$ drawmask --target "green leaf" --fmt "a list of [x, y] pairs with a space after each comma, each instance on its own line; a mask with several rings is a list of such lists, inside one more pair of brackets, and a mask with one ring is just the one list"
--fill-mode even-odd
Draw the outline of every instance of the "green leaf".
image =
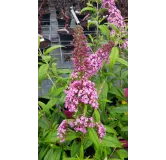
[[38, 79], [40, 85], [42, 81], [42, 80], [47, 77], [47, 72], [49, 68], [49, 65], [48, 64], [44, 64], [41, 66], [40, 67], [38, 71]]
[[121, 148], [122, 146], [118, 139], [110, 136], [105, 136], [102, 141], [102, 146], [111, 147]]
[[58, 69], [57, 72], [58, 70], [58, 74], [68, 74], [72, 72], [72, 70], [70, 69]]
[[51, 56], [47, 56], [43, 55], [42, 57], [42, 61], [46, 63], [47, 63], [51, 60]]
[[42, 108], [44, 111], [45, 112], [48, 114], [50, 113], [49, 110], [43, 102], [39, 101], [38, 102], [39, 106], [42, 107]]
[[128, 126], [124, 127], [121, 129], [121, 131], [128, 132]]
[[93, 38], [91, 34], [88, 34], [88, 36], [90, 39], [93, 44]]
[[118, 58], [117, 61], [118, 62], [126, 66], [127, 68], [128, 66], [128, 62], [125, 60], [121, 58]]
[[66, 140], [70, 140], [71, 141], [79, 137], [80, 137], [80, 133], [78, 132], [68, 132], [67, 137], [66, 135]]
[[106, 36], [109, 41], [110, 38], [110, 32], [109, 28], [105, 25], [99, 25], [99, 28], [102, 34]]
[[124, 160], [124, 158], [128, 158], [128, 152], [127, 151], [123, 149], [118, 149], [120, 150], [116, 150], [116, 151], [120, 157], [122, 159], [120, 160]]
[[108, 23], [111, 27], [116, 33], [119, 33], [119, 29], [113, 24], [112, 23]]
[[65, 158], [62, 160], [78, 160], [78, 158]]
[[96, 132], [93, 128], [89, 128], [88, 131], [90, 140], [93, 142], [96, 147], [96, 148], [100, 148], [100, 144], [98, 136]]
[[63, 149], [62, 156], [62, 160], [66, 160], [67, 155], [65, 151]]
[[114, 66], [114, 65], [119, 57], [119, 51], [117, 47], [113, 47], [111, 51], [110, 58], [110, 69], [112, 70]]
[[51, 148], [47, 153], [44, 158], [44, 160], [50, 160], [50, 157], [53, 153], [53, 149]]
[[100, 149], [98, 147], [95, 151], [94, 160], [101, 160], [101, 157], [102, 153]]
[[55, 97], [60, 95], [65, 89], [65, 87], [56, 88], [53, 86], [52, 86], [50, 94], [54, 96]]
[[71, 153], [70, 151], [71, 157], [76, 157], [77, 154], [78, 156], [80, 149], [80, 145], [81, 147], [80, 143], [78, 143], [75, 141], [73, 141], [71, 148]]
[[99, 13], [103, 14], [105, 12], [109, 10], [106, 8], [101, 8], [99, 11]]
[[43, 117], [38, 121], [38, 126], [46, 130], [47, 129], [49, 129], [49, 124], [47, 120]]
[[44, 102], [38, 101], [39, 106], [43, 108], [47, 107], [46, 106], [46, 104], [42, 103]]
[[88, 20], [88, 24], [87, 27], [89, 31], [89, 27], [92, 25], [98, 26], [97, 25], [97, 23], [99, 22], [95, 21]]
[[57, 140], [57, 131], [53, 132], [50, 132], [46, 138], [45, 138], [44, 142], [55, 143]]
[[52, 71], [56, 77], [57, 76], [58, 76], [57, 70], [56, 63], [52, 63]]
[[95, 13], [97, 13], [97, 12], [96, 8], [90, 7], [86, 7], [82, 9], [81, 12], [82, 13], [86, 11], [91, 11]]
[[85, 149], [86, 149], [92, 145], [94, 143], [92, 141], [87, 138], [85, 138], [83, 142], [84, 148]]
[[96, 122], [100, 122], [100, 114], [98, 110], [94, 110], [94, 114], [95, 120]]
[[47, 49], [44, 53], [44, 55], [46, 55], [52, 51], [58, 48], [63, 47], [65, 46], [60, 45], [56, 45], [54, 46], [53, 46]]
[[51, 99], [50, 99], [46, 106], [47, 109], [51, 109], [52, 107], [56, 105], [57, 101], [57, 99], [55, 98]]
[[113, 134], [117, 135], [116, 129], [115, 131], [112, 127], [104, 125], [105, 128], [107, 133], [115, 133]]
[[39, 154], [38, 158], [39, 156], [39, 160], [43, 160], [44, 156], [45, 156], [49, 149], [49, 146], [46, 147], [45, 145], [40, 151]]
[[[98, 93], [99, 93], [99, 100], [106, 99], [107, 99], [108, 91], [108, 85], [105, 81], [100, 85], [100, 89]], [[99, 106], [104, 113], [105, 107], [107, 102], [106, 101], [100, 102], [102, 101], [99, 102], [100, 106]]]
[[111, 109], [110, 111], [116, 113], [123, 113], [128, 112], [128, 107], [126, 106], [122, 107], [116, 107]]
[[87, 46], [90, 47], [95, 46], [95, 45], [91, 43], [87, 43]]
[[56, 148], [53, 154], [52, 155], [50, 160], [60, 160], [62, 151], [62, 148]]
[[120, 119], [123, 121], [129, 122], [128, 121], [128, 117], [129, 116], [125, 115]]
[[128, 78], [128, 71], [123, 71], [125, 72], [121, 72], [123, 73], [121, 75], [122, 79]]
[[124, 96], [120, 91], [119, 89], [118, 91], [118, 88], [113, 86], [110, 82], [109, 89], [109, 93], [116, 95], [118, 97], [119, 97], [123, 98]]
[[[98, 94], [99, 92], [101, 88], [101, 83], [102, 83], [100, 79], [100, 77], [98, 77], [95, 81], [95, 89], [96, 87]], [[100, 94], [97, 95], [101, 96], [100, 95]]]

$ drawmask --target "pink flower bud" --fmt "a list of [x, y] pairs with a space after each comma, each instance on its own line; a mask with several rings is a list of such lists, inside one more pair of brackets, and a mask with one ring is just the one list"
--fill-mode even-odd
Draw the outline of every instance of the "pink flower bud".
[[125, 96], [128, 98], [128, 88], [125, 88], [124, 91]]
[[72, 112], [68, 111], [69, 110], [64, 110], [64, 114], [65, 114], [67, 118], [71, 118], [72, 116]]

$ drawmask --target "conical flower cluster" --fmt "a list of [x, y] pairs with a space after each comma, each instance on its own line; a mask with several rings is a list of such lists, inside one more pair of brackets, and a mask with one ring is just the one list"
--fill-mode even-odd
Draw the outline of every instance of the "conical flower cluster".
[[[66, 93], [65, 104], [65, 108], [70, 112], [74, 112], [76, 116], [80, 107], [82, 111], [82, 107], [86, 105], [93, 108], [94, 109], [98, 109], [99, 104], [98, 103], [98, 98], [97, 91], [93, 82], [88, 79], [97, 73], [102, 67], [104, 62], [108, 62], [109, 58], [109, 54], [111, 50], [114, 45], [112, 42], [105, 44], [93, 54], [90, 53], [86, 42], [86, 38], [84, 34], [82, 26], [78, 26], [75, 31], [74, 35], [74, 39], [73, 43], [75, 48], [73, 54], [72, 60], [74, 67], [73, 73], [71, 75], [72, 80], [65, 92]], [[73, 120], [69, 123], [67, 125], [65, 120], [60, 125], [58, 129], [58, 134], [61, 141], [62, 143], [65, 139], [67, 128], [67, 126], [74, 129], [77, 132], [82, 132], [84, 135], [87, 131], [87, 128], [91, 128], [91, 127], [95, 128], [98, 134], [100, 141], [104, 135], [105, 137], [106, 131], [104, 127], [101, 123], [102, 122], [96, 123], [94, 122], [93, 117], [86, 117], [82, 112], [82, 115]]]

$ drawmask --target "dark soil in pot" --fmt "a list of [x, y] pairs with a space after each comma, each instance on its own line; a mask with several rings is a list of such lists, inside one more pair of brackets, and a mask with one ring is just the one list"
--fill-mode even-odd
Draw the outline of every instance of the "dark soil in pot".
[[38, 14], [38, 18], [40, 19], [42, 25], [50, 25], [50, 13], [45, 13], [40, 16], [40, 14]]
[[50, 13], [45, 13], [42, 15], [42, 19], [45, 20], [50, 20]]
[[50, 13], [46, 13], [42, 15], [42, 25], [50, 25]]
[[71, 44], [73, 40], [74, 29], [70, 28], [68, 28], [66, 29], [70, 32], [68, 33], [65, 31], [59, 31], [61, 30], [57, 31], [60, 37], [61, 45], [65, 46], [66, 47], [62, 49], [72, 49], [75, 47]]
[[76, 14], [76, 15], [79, 20], [80, 21], [84, 19], [87, 14]]
[[56, 10], [56, 15], [59, 16], [60, 12], [61, 11]]
[[[64, 28], [66, 23], [66, 20], [62, 18], [57, 17], [58, 25], [59, 28]], [[70, 27], [71, 19], [70, 19], [68, 23], [68, 27]]]

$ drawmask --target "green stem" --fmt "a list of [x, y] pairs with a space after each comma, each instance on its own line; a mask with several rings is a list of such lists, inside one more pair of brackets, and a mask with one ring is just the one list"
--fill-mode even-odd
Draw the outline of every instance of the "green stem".
[[[99, 11], [98, 4], [98, 0], [97, 3], [97, 39], [98, 37], [99, 32], [98, 34], [99, 30], [98, 29], [99, 24], [98, 19], [99, 14], [98, 9]], [[97, 45], [98, 47], [98, 44]]]

